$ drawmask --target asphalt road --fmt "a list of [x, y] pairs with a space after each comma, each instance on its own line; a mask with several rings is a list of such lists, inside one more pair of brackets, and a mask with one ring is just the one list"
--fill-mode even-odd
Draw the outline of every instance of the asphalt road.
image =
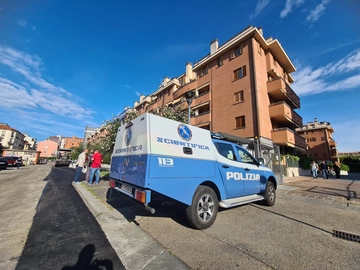
[[333, 205], [328, 201], [280, 194], [274, 207], [267, 207], [258, 203], [250, 204], [231, 209], [220, 211], [214, 225], [209, 229], [202, 231], [192, 229], [187, 222], [183, 211], [185, 206], [169, 199], [160, 207], [154, 215], [147, 214], [126, 202], [118, 196], [110, 204], [117, 208], [120, 213], [127, 214], [131, 218], [128, 211], [129, 206], [134, 210], [133, 216], [137, 224], [163, 246], [192, 269], [359, 269], [360, 261], [360, 243], [340, 239], [333, 236], [333, 230], [360, 235], [360, 208], [349, 208]]
[[[123, 265], [101, 229], [98, 223], [86, 206], [72, 185], [72, 181], [74, 176], [75, 171], [66, 167], [53, 167], [50, 174], [45, 178], [46, 185], [44, 189], [41, 188], [42, 185], [38, 185], [42, 192], [24, 248], [17, 264], [16, 269], [62, 269], [66, 270], [71, 269], [125, 269]], [[0, 175], [0, 181], [4, 175], [8, 175], [8, 181], [1, 181], [0, 186], [11, 181], [12, 186], [20, 188], [25, 192], [30, 190], [32, 171], [38, 171], [46, 168], [41, 165], [23, 167], [17, 171], [10, 171]], [[26, 207], [27, 201], [13, 194], [13, 198], [8, 198], [7, 206], [9, 213], [22, 212], [22, 207]], [[18, 225], [15, 219], [11, 219], [6, 226], [16, 227]], [[1, 195], [6, 192], [6, 188], [1, 188]], [[16, 205], [11, 206], [12, 201], [17, 201]], [[13, 269], [11, 264], [10, 266], [2, 269]], [[2, 247], [1, 252], [7, 248]], [[2, 200], [2, 205], [7, 203]], [[34, 205], [32, 201], [28, 203]]]

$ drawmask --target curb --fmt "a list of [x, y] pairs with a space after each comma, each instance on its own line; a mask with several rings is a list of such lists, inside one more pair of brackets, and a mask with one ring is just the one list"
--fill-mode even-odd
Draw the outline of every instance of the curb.
[[185, 264], [166, 250], [153, 238], [145, 232], [133, 222], [130, 222], [116, 210], [109, 206], [110, 209], [107, 207], [88, 190], [84, 184], [73, 184], [73, 185], [99, 224], [126, 269], [146, 269], [150, 270], [154, 269], [174, 269], [176, 270], [189, 269]]

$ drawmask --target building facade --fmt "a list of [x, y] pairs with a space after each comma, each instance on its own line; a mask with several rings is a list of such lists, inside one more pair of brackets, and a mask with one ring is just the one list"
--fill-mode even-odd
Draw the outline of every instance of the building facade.
[[194, 97], [191, 104], [191, 124], [215, 132], [222, 132], [252, 140], [256, 140], [262, 145], [279, 145], [282, 154], [297, 154], [305, 149], [305, 139], [295, 132], [296, 128], [302, 127], [302, 118], [296, 111], [300, 106], [300, 100], [290, 85], [295, 81], [291, 75], [296, 69], [279, 42], [275, 39], [263, 37], [262, 29], [250, 26], [220, 46], [217, 39], [210, 43], [210, 53], [194, 64], [186, 63], [185, 73], [175, 78], [170, 79], [165, 77], [158, 89], [149, 96], [140, 96], [140, 100], [134, 104], [134, 110], [139, 114], [153, 111], [162, 106], [181, 106], [186, 111], [188, 107], [185, 94], [192, 93]]
[[25, 143], [24, 139], [25, 135], [13, 128], [6, 124], [0, 124], [0, 142], [4, 148], [13, 149], [23, 150]]
[[93, 136], [99, 129], [100, 128], [90, 127], [86, 126], [85, 128], [84, 137], [84, 143], [86, 144], [88, 141], [91, 136], [92, 138], [92, 134]]
[[334, 131], [330, 123], [328, 122], [318, 122], [316, 117], [313, 122], [309, 122], [301, 127], [296, 129], [296, 132], [305, 138], [306, 144], [306, 150], [303, 154], [307, 156], [311, 157], [317, 160], [333, 161], [338, 159], [338, 153], [336, 148], [337, 144], [332, 138], [332, 134]]
[[78, 147], [83, 144], [83, 138], [75, 137], [77, 136], [73, 136], [71, 137], [67, 137], [63, 138], [64, 140], [64, 146], [60, 148], [64, 148], [69, 149], [74, 147]]
[[24, 150], [35, 150], [36, 148], [37, 139], [35, 138], [33, 138], [26, 133], [24, 134], [25, 138], [24, 136], [25, 143], [24, 146]]
[[58, 152], [59, 146], [58, 142], [55, 142], [51, 140], [44, 140], [46, 141], [42, 141], [38, 142], [36, 151], [39, 152], [40, 152], [40, 157], [56, 157], [56, 156]]

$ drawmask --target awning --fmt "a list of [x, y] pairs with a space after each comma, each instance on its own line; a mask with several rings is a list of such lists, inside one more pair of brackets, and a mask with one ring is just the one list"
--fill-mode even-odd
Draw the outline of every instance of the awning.
[[211, 102], [210, 101], [206, 101], [206, 102], [201, 103], [193, 107], [190, 108], [192, 109], [196, 109], [203, 106], [207, 105]]
[[181, 102], [181, 99], [183, 98], [179, 98], [177, 99], [176, 99], [171, 103], [174, 104]]

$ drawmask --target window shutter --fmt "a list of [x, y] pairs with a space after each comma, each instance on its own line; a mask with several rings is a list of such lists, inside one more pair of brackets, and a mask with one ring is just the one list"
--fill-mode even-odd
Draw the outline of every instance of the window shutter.
[[243, 68], [243, 77], [247, 76], [246, 75], [246, 65], [244, 65]]

